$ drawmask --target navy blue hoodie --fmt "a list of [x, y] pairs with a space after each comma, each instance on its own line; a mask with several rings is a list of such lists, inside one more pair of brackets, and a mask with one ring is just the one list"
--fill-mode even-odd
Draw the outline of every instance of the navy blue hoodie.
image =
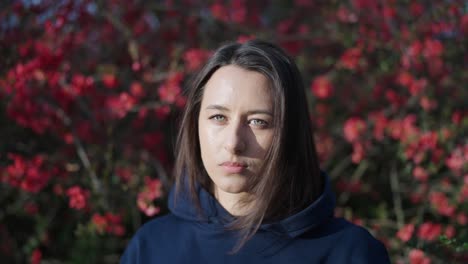
[[225, 226], [234, 218], [218, 202], [213, 196], [204, 189], [199, 186], [198, 191], [204, 216], [200, 216], [188, 196], [187, 192], [177, 198], [177, 204], [174, 203], [175, 193], [173, 188], [169, 198], [169, 208], [171, 213], [165, 216], [155, 218], [140, 228], [132, 239], [121, 259], [121, 264], [140, 263], [239, 263], [243, 264], [254, 263], [374, 263], [382, 264], [390, 263], [385, 247], [365, 229], [340, 218], [333, 217], [335, 201], [327, 176], [326, 181], [323, 192], [319, 198], [309, 206], [296, 214], [275, 223], [263, 224], [252, 238], [235, 254], [229, 254], [238, 241], [238, 237], [234, 231], [226, 231]]

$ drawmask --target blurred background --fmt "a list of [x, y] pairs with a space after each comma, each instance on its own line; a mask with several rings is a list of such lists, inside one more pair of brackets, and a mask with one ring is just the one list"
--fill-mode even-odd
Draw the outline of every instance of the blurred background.
[[224, 0], [203, 1], [195, 0], [166, 1], [86, 0], [20, 0], [0, 2], [0, 259], [5, 263], [116, 263], [134, 232], [149, 219], [167, 212], [166, 201], [174, 157], [173, 150], [179, 115], [185, 103], [184, 85], [220, 44], [259, 38], [277, 43], [296, 59], [304, 77], [321, 165], [331, 176], [338, 203], [335, 214], [365, 227], [386, 245], [393, 263], [468, 263], [468, 34], [468, 2], [463, 0], [383, 0], [318, 1], [298, 0]]

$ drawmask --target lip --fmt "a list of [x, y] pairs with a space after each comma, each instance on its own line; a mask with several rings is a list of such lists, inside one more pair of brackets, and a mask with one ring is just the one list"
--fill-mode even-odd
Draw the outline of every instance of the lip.
[[247, 166], [245, 163], [233, 162], [223, 162], [222, 164], [221, 162], [221, 167], [228, 173], [239, 173], [243, 171], [243, 170], [247, 168]]

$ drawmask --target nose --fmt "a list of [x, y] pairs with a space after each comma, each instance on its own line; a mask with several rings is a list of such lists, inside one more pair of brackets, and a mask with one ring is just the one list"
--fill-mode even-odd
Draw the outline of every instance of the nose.
[[244, 133], [242, 124], [239, 122], [235, 122], [237, 123], [232, 123], [226, 127], [226, 136], [224, 146], [225, 149], [232, 154], [238, 154], [244, 152], [246, 147], [246, 142], [245, 133]]

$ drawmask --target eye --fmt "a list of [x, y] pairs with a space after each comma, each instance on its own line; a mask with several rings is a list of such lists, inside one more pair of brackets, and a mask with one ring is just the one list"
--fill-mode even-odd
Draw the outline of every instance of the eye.
[[222, 115], [218, 114], [214, 115], [209, 117], [210, 120], [213, 120], [220, 123], [225, 121], [226, 119], [226, 117]]
[[252, 124], [252, 125], [257, 127], [264, 128], [268, 126], [268, 123], [265, 121], [261, 119], [252, 119], [251, 121], [250, 119], [250, 124]]

